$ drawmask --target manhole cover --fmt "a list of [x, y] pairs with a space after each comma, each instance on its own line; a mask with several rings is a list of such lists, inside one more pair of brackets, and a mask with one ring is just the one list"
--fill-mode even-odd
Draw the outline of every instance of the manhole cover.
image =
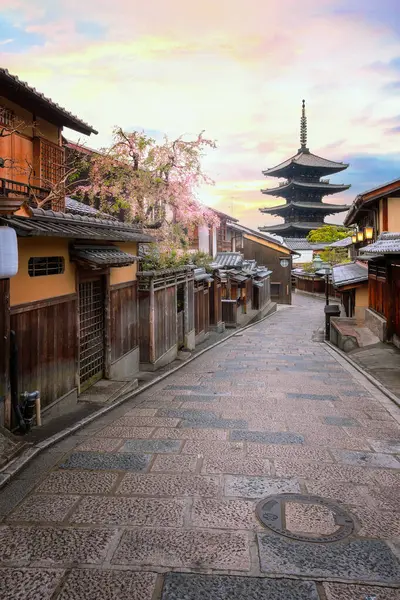
[[286, 493], [268, 497], [260, 501], [256, 507], [256, 514], [262, 524], [277, 533], [295, 540], [320, 543], [337, 541], [347, 537], [353, 532], [355, 526], [353, 518], [340, 506], [335, 503], [316, 496]]

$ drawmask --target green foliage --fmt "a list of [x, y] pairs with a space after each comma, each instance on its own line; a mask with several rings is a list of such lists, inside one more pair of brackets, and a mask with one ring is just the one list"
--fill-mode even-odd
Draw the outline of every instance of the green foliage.
[[302, 268], [304, 272], [309, 273], [314, 273], [315, 271], [315, 270], [314, 266], [312, 262], [308, 263], [303, 264]]
[[201, 267], [206, 269], [207, 272], [212, 272], [210, 265], [212, 262], [212, 257], [208, 254], [204, 252], [200, 251], [190, 255], [191, 260], [194, 265], [199, 268]]
[[320, 256], [323, 261], [332, 265], [340, 264], [342, 263], [351, 262], [348, 257], [348, 253], [347, 249], [343, 248], [327, 248], [320, 252]]
[[331, 243], [345, 238], [352, 234], [351, 230], [344, 227], [332, 225], [325, 225], [318, 229], [310, 231], [306, 239], [311, 243], [325, 243], [323, 242]]
[[162, 251], [157, 244], [149, 244], [145, 257], [141, 261], [141, 271], [152, 271], [176, 268], [190, 264], [190, 255], [185, 252], [180, 252], [176, 249], [172, 249], [168, 251]]

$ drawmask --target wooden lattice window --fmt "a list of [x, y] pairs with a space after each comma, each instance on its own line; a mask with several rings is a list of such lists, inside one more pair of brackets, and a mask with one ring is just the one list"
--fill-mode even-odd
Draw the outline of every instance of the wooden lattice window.
[[45, 206], [45, 208], [50, 208], [55, 211], [63, 212], [65, 209], [65, 188], [63, 182], [63, 178], [65, 174], [65, 157], [63, 148], [42, 138], [35, 137], [33, 141], [34, 168], [35, 184], [40, 187], [51, 190], [52, 194], [51, 202], [51, 206]]
[[65, 262], [63, 257], [57, 256], [51, 257], [31, 257], [28, 262], [28, 273], [30, 277], [34, 277], [52, 275], [60, 274], [64, 273], [65, 266]]
[[15, 121], [15, 116], [14, 112], [10, 109], [4, 106], [0, 106], [0, 125], [9, 128], [13, 128]]

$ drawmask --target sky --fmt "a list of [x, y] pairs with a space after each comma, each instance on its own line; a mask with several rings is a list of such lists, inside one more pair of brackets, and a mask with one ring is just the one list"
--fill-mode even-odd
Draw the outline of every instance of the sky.
[[[160, 139], [164, 133], [173, 138], [185, 134], [189, 139], [205, 129], [205, 135], [218, 143], [204, 158], [204, 169], [215, 182], [214, 186], [201, 189], [199, 195], [203, 202], [233, 216], [253, 228], [282, 221], [278, 218], [261, 214], [258, 209], [281, 201], [261, 194], [260, 188], [277, 186], [277, 180], [263, 178], [262, 171], [294, 155], [299, 147], [299, 129], [302, 98], [307, 102], [308, 146], [312, 152], [332, 160], [351, 163], [347, 170], [331, 177], [331, 182], [351, 184], [350, 191], [326, 198], [330, 202], [349, 205], [358, 193], [400, 176], [400, 12], [397, 0], [206, 0], [197, 3], [180, 0], [152, 0], [148, 3], [128, 0], [0, 0], [0, 65], [92, 125], [100, 133], [87, 139], [66, 129], [66, 136], [96, 149], [110, 144], [112, 128], [117, 125], [127, 130], [142, 130]], [[329, 222], [340, 223], [345, 213], [327, 218]]]

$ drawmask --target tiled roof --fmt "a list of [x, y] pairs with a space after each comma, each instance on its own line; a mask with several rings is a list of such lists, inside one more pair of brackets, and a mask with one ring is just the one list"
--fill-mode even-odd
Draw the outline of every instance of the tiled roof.
[[37, 90], [26, 82], [20, 80], [17, 76], [13, 75], [6, 69], [0, 67], [0, 86], [2, 95], [22, 106], [21, 102], [24, 100], [30, 102], [34, 111], [38, 116], [42, 116], [44, 112], [52, 114], [57, 123], [84, 134], [89, 135], [92, 133], [99, 133], [88, 124], [77, 117]]
[[337, 162], [328, 160], [308, 152], [298, 152], [296, 155], [272, 168], [264, 170], [263, 173], [265, 176], [274, 175], [275, 172], [280, 171], [291, 165], [297, 165], [331, 170], [336, 169], [339, 171], [346, 169], [349, 165], [341, 162]]
[[260, 231], [254, 230], [242, 225], [238, 223], [228, 223], [228, 227], [236, 231], [255, 236], [278, 245], [283, 245], [280, 240], [273, 236], [264, 233], [260, 233]]
[[400, 232], [387, 232], [381, 234], [376, 242], [364, 247], [360, 250], [362, 253], [369, 254], [377, 254], [375, 255], [384, 254], [400, 254]]
[[33, 216], [30, 218], [20, 217], [13, 215], [1, 218], [1, 222], [14, 228], [19, 236], [24, 237], [43, 236], [95, 240], [120, 241], [152, 242], [153, 238], [148, 235], [143, 233], [141, 229], [132, 225], [113, 220], [65, 213], [59, 213], [42, 209], [32, 209]]
[[368, 270], [367, 266], [361, 263], [357, 262], [353, 262], [351, 263], [336, 265], [333, 267], [332, 276], [333, 283], [335, 287], [340, 287], [352, 284], [361, 283], [368, 280]]
[[276, 225], [266, 226], [260, 228], [261, 231], [267, 231], [271, 232], [282, 231], [286, 231], [292, 229], [303, 231], [302, 230], [308, 231], [312, 230], [317, 229], [326, 225], [324, 222], [287, 222], [289, 223], [284, 223]]
[[295, 250], [311, 250], [312, 248], [311, 244], [310, 244], [306, 238], [284, 238], [285, 243], [290, 249]]
[[203, 281], [205, 280], [210, 282], [214, 281], [210, 274], [207, 273], [205, 268], [204, 267], [194, 268], [194, 277], [195, 281]]
[[105, 266], [116, 267], [126, 266], [134, 263], [138, 258], [131, 254], [124, 252], [113, 246], [108, 247], [104, 246], [73, 246], [71, 253], [74, 258], [95, 267], [101, 267]]
[[351, 205], [340, 205], [328, 203], [320, 202], [295, 202], [289, 202], [271, 207], [262, 208], [258, 209], [263, 213], [272, 213], [280, 211], [284, 211], [284, 209], [288, 209], [289, 207], [293, 207], [303, 209], [311, 209], [311, 210], [329, 213], [339, 212], [343, 212], [349, 209]]
[[352, 186], [343, 184], [333, 184], [321, 182], [302, 182], [293, 180], [288, 182], [284, 185], [278, 187], [267, 189], [263, 189], [260, 191], [264, 194], [271, 194], [282, 195], [282, 192], [288, 190], [295, 188], [305, 189], [317, 189], [323, 191], [327, 193], [335, 193], [349, 189]]
[[213, 264], [215, 264], [219, 267], [241, 267], [244, 259], [242, 254], [234, 252], [219, 252], [216, 256]]
[[97, 217], [105, 219], [109, 219], [114, 221], [117, 220], [115, 217], [106, 214], [98, 210], [91, 206], [87, 205], [72, 198], [66, 196], [65, 201], [65, 207], [67, 213]]
[[346, 248], [352, 245], [352, 237], [350, 236], [332, 243], [330, 245], [331, 248]]

